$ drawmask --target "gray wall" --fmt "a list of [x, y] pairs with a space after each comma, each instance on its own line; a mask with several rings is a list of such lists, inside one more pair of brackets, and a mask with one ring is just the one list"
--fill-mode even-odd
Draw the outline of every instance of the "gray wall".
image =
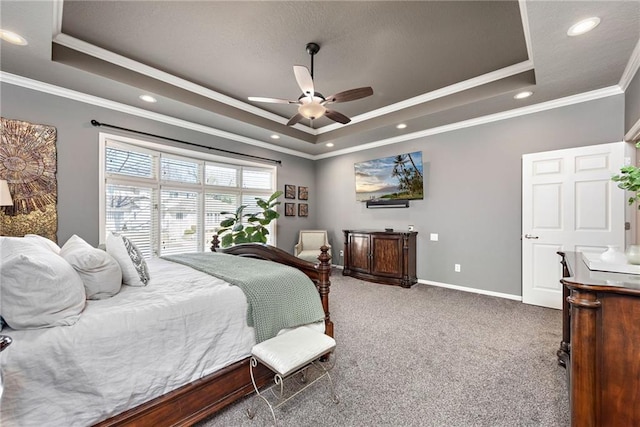
[[[270, 158], [282, 160], [282, 165], [278, 167], [278, 189], [284, 190], [284, 184], [305, 185], [310, 189], [309, 203], [310, 213], [308, 218], [284, 217], [282, 205], [277, 230], [277, 245], [292, 253], [299, 228], [313, 228], [315, 224], [315, 208], [318, 199], [315, 183], [315, 167], [313, 161], [240, 143], [129, 115], [72, 100], [3, 83], [0, 87], [0, 101], [2, 117], [27, 121], [34, 123], [51, 125], [57, 127], [58, 187], [58, 243], [64, 243], [72, 234], [77, 234], [93, 245], [97, 245], [99, 237], [98, 196], [98, 162], [99, 158], [98, 132], [127, 134], [106, 128], [97, 128], [90, 125], [91, 118], [102, 122], [195, 143]], [[158, 140], [153, 141], [184, 147], [183, 145]], [[219, 154], [213, 151], [202, 149], [201, 151]], [[139, 136], [128, 134], [134, 138]]]
[[625, 92], [625, 134], [633, 127], [640, 118], [640, 72], [636, 72], [634, 77]]
[[[419, 231], [417, 247], [418, 257], [417, 274], [420, 279], [521, 296], [521, 156], [527, 153], [621, 141], [624, 127], [624, 96], [620, 95], [586, 103], [524, 116], [318, 161], [316, 181], [323, 184], [317, 204], [318, 226], [329, 230], [335, 256], [344, 244], [341, 229], [352, 228], [382, 229], [386, 227], [405, 230], [410, 223]], [[413, 151], [422, 151], [425, 171], [425, 198], [421, 201], [412, 201], [409, 209], [368, 209], [355, 199], [354, 163]], [[439, 233], [439, 242], [429, 241], [429, 233]], [[454, 263], [461, 264], [461, 273], [454, 273]]]

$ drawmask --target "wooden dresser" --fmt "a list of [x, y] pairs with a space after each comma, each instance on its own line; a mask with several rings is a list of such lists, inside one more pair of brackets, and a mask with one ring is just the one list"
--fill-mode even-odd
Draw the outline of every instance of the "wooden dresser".
[[365, 280], [384, 284], [397, 285], [408, 288], [417, 283], [416, 268], [416, 240], [417, 232], [395, 232], [360, 230], [343, 230], [344, 236], [344, 264], [343, 275], [351, 276]]
[[640, 426], [640, 275], [590, 271], [583, 261], [581, 253], [572, 252], [560, 253], [564, 269], [562, 282], [564, 288], [565, 302], [563, 310], [563, 339], [558, 354], [559, 365], [567, 367], [571, 416], [571, 425], [576, 427], [603, 426]]

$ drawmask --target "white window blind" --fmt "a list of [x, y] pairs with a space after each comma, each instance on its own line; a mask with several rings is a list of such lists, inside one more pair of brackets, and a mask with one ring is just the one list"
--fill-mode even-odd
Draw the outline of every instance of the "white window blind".
[[220, 227], [220, 222], [228, 216], [221, 213], [224, 212], [234, 212], [238, 206], [238, 195], [230, 193], [211, 193], [207, 192], [205, 195], [205, 239], [204, 246], [206, 251], [210, 246], [210, 240], [216, 232], [217, 228]]
[[240, 168], [228, 165], [215, 164], [207, 163], [205, 166], [205, 182], [209, 185], [227, 187], [238, 187], [238, 177]]
[[153, 209], [156, 205], [153, 189], [148, 187], [107, 184], [106, 189], [106, 229], [126, 236], [133, 241], [146, 258], [153, 254], [152, 248], [153, 236]]
[[[209, 250], [211, 239], [226, 216], [221, 212], [233, 212], [242, 204], [248, 205], [246, 212], [258, 212], [255, 196], [267, 200], [275, 190], [275, 168], [220, 162], [221, 157], [172, 148], [171, 152], [164, 152], [161, 145], [144, 142], [121, 141], [114, 137], [105, 139], [103, 147], [105, 187], [103, 187], [105, 206], [101, 219], [101, 226], [106, 232], [113, 231], [123, 234], [130, 238], [146, 257]], [[275, 244], [273, 233], [276, 224], [270, 223], [269, 243]]]
[[268, 170], [247, 169], [245, 168], [242, 172], [243, 188], [258, 189], [262, 189], [264, 190], [271, 189], [272, 171]]
[[187, 252], [196, 252], [200, 250], [198, 243], [199, 234], [198, 231], [198, 225], [200, 221], [199, 196], [198, 192], [169, 190], [162, 190], [160, 199], [161, 213], [161, 253], [164, 255]]
[[166, 156], [162, 156], [161, 161], [161, 174], [162, 180], [187, 183], [197, 184], [201, 183], [201, 163], [196, 161], [184, 160]]
[[155, 178], [155, 156], [152, 154], [116, 148], [106, 147], [106, 173], [118, 174], [133, 177]]

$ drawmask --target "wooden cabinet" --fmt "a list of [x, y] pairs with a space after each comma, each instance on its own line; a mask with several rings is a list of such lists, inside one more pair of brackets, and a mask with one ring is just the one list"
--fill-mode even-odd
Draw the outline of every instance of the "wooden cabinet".
[[396, 232], [353, 230], [343, 230], [344, 236], [344, 264], [343, 275], [350, 276], [373, 282], [400, 286], [408, 288], [417, 283], [416, 268], [416, 238], [417, 232]]
[[640, 276], [589, 270], [581, 258], [581, 254], [573, 252], [560, 253], [564, 267], [562, 283], [567, 297], [563, 312], [563, 338], [558, 354], [559, 364], [566, 367], [571, 415], [571, 425], [575, 427], [606, 426], [640, 426], [640, 333]]

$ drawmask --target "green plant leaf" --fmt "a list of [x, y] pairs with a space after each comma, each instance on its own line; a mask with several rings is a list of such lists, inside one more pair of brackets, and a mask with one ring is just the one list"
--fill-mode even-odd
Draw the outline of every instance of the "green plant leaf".
[[248, 243], [252, 242], [251, 241], [245, 233], [243, 233], [235, 237], [235, 239], [234, 239], [236, 244]]
[[235, 225], [232, 230], [234, 233], [242, 231], [244, 229], [244, 225], [241, 223], [239, 223]]
[[221, 244], [222, 247], [227, 247], [231, 246], [233, 242], [233, 238], [232, 234], [227, 234], [222, 237]]
[[236, 222], [234, 218], [228, 218], [221, 221], [220, 224], [221, 227], [226, 228], [233, 226], [235, 223]]
[[279, 197], [283, 194], [283, 191], [277, 191], [273, 193], [268, 200], [269, 204], [270, 203]]

